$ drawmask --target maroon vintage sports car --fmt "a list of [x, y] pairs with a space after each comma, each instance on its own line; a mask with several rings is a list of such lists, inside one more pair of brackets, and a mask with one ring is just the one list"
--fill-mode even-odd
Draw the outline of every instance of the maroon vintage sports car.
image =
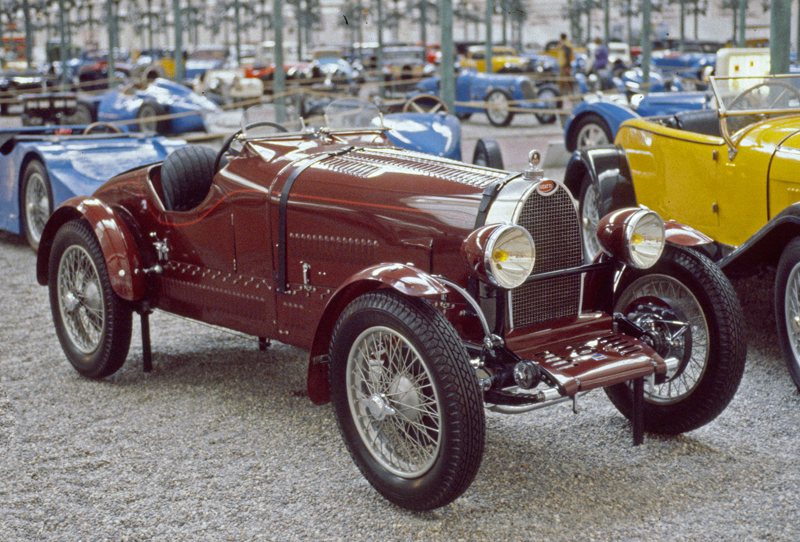
[[495, 170], [396, 148], [389, 142], [375, 106], [347, 99], [326, 108], [327, 127], [291, 130], [248, 111], [241, 130], [217, 152], [195, 145], [176, 150], [162, 162], [120, 174], [88, 196], [71, 199], [58, 208], [45, 227], [38, 252], [38, 281], [49, 288], [56, 333], [70, 362], [83, 376], [101, 378], [116, 372], [127, 358], [134, 310], [142, 315], [145, 371], [150, 369], [148, 315], [154, 308], [309, 350], [308, 394], [316, 404], [332, 402], [345, 443], [363, 474], [383, 496], [405, 509], [428, 510], [450, 503], [467, 489], [478, 472], [484, 445], [484, 406], [505, 413], [524, 412], [568, 400], [574, 404], [583, 393], [601, 387], [632, 424], [635, 444], [645, 431], [676, 435], [711, 422], [730, 403], [742, 376], [745, 358], [741, 309], [729, 282], [709, 260], [686, 247], [704, 241], [703, 237], [644, 208], [625, 208], [602, 218], [597, 232], [604, 251], [590, 264], [583, 263], [581, 227], [575, 201], [562, 183], [542, 178], [534, 152], [531, 167], [522, 174]]

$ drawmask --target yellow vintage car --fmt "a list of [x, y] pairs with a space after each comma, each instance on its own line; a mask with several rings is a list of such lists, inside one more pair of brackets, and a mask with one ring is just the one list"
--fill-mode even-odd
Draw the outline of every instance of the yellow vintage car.
[[592, 257], [599, 249], [595, 235], [599, 217], [616, 208], [640, 203], [667, 218], [698, 229], [695, 246], [716, 261], [725, 273], [731, 276], [746, 276], [766, 267], [776, 267], [775, 298], [777, 330], [792, 379], [800, 390], [800, 202], [800, 75], [766, 76], [712, 78], [715, 103], [712, 109], [679, 112], [673, 115], [633, 119], [622, 124], [615, 138], [615, 145], [587, 149], [575, 153], [567, 169], [566, 183], [577, 197], [582, 219], [587, 256]]
[[[534, 72], [533, 60], [519, 56], [519, 55], [514, 47], [506, 46], [492, 46], [492, 69], [493, 73], [519, 73]], [[486, 72], [486, 45], [469, 46], [465, 56], [461, 61], [461, 67], [475, 69], [480, 72]]]

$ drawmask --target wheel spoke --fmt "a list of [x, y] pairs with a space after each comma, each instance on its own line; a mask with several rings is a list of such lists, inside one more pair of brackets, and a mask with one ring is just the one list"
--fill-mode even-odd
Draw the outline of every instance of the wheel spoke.
[[351, 409], [358, 430], [371, 455], [387, 469], [397, 475], [405, 477], [414, 477], [430, 468], [437, 456], [441, 441], [441, 412], [429, 371], [416, 349], [400, 334], [390, 328], [376, 327], [363, 332], [353, 345], [349, 362], [348, 390]]

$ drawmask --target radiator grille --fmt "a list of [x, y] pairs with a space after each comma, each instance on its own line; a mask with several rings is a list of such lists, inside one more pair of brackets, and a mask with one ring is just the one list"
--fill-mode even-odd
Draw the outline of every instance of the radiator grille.
[[[543, 196], [534, 190], [523, 205], [517, 224], [528, 230], [534, 241], [536, 249], [536, 259], [533, 274], [542, 273], [580, 266], [582, 262], [581, 231], [577, 212], [566, 188], [560, 185], [554, 194]], [[559, 318], [577, 315], [580, 309], [581, 274], [531, 282], [511, 291], [511, 314], [513, 328], [519, 328]]]

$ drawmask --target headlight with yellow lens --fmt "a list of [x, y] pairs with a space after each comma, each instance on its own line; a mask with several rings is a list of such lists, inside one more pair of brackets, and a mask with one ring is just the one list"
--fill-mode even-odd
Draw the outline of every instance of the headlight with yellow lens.
[[524, 228], [514, 225], [507, 225], [496, 229], [489, 238], [485, 252], [484, 262], [489, 280], [497, 286], [508, 289], [515, 288], [523, 284], [532, 271], [535, 261], [535, 247], [531, 236]]
[[462, 251], [469, 266], [478, 276], [482, 280], [495, 286], [507, 289], [515, 288], [523, 284], [533, 270], [535, 259], [535, 247], [529, 232], [520, 226], [508, 224], [495, 224], [480, 228], [468, 236], [462, 247]]
[[629, 262], [635, 267], [645, 269], [654, 265], [658, 260], [663, 250], [665, 242], [665, 236], [664, 223], [658, 214], [652, 211], [642, 209], [632, 216], [626, 226], [627, 249]]
[[653, 266], [661, 256], [665, 242], [665, 230], [663, 221], [657, 213], [645, 208], [627, 208], [612, 212], [605, 216], [599, 221], [597, 229], [597, 238], [606, 253], [615, 257], [634, 267], [641, 269], [646, 269]]

